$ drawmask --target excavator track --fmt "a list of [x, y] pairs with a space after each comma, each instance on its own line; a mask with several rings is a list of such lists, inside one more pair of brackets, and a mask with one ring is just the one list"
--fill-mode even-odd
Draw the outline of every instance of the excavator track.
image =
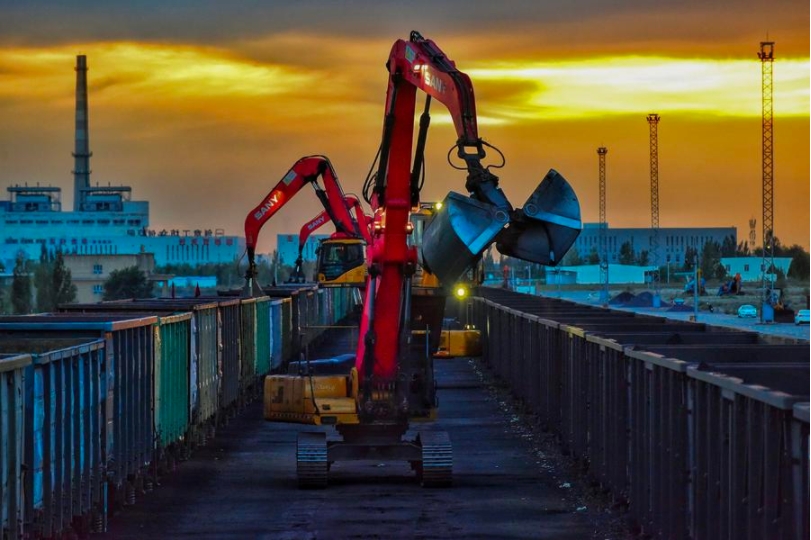
[[299, 488], [325, 488], [327, 484], [328, 474], [327, 445], [326, 434], [321, 432], [304, 432], [298, 434], [296, 457]]
[[421, 483], [422, 487], [449, 487], [452, 483], [452, 477], [453, 457], [451, 441], [446, 431], [428, 431], [420, 433], [419, 438], [422, 449]]

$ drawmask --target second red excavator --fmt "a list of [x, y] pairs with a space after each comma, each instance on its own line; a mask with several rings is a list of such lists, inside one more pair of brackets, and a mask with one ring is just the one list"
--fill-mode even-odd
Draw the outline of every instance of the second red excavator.
[[[365, 274], [363, 253], [365, 244], [371, 240], [368, 220], [356, 197], [344, 195], [336, 173], [328, 158], [319, 154], [299, 159], [265, 197], [260, 204], [247, 214], [244, 225], [248, 262], [245, 286], [243, 290], [243, 296], [254, 296], [264, 294], [256, 281], [257, 275], [255, 253], [259, 230], [307, 184], [312, 185], [316, 195], [336, 228], [335, 238], [322, 246], [322, 252], [329, 255], [330, 259], [325, 259], [326, 272], [320, 272], [324, 277], [320, 284], [335, 286], [359, 286], [365, 283]], [[355, 217], [350, 212], [354, 207]]]

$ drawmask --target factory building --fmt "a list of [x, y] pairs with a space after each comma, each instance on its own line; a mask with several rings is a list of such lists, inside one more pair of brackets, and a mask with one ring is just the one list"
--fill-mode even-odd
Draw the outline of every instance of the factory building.
[[[684, 264], [685, 251], [689, 248], [697, 249], [700, 253], [706, 243], [713, 241], [721, 245], [726, 237], [731, 237], [737, 246], [737, 229], [733, 227], [685, 228], [663, 228], [658, 231], [660, 264], [664, 265], [667, 262], [678, 265]], [[612, 228], [608, 225], [605, 232], [606, 245], [610, 263], [618, 263], [621, 247], [626, 242], [630, 244], [635, 257], [639, 256], [642, 251], [651, 251], [653, 246], [653, 231], [649, 228]], [[573, 247], [581, 258], [586, 258], [592, 250], [600, 251], [600, 223], [585, 223], [582, 231]]]
[[[277, 247], [280, 265], [293, 266], [298, 256], [299, 244], [299, 240], [298, 235], [286, 234], [277, 234]], [[315, 262], [317, 258], [317, 249], [321, 241], [329, 238], [329, 235], [323, 234], [313, 234], [306, 241], [302, 253], [302, 260], [305, 262]]]
[[226, 236], [221, 229], [173, 230], [156, 231], [149, 228], [149, 202], [131, 200], [131, 186], [90, 185], [90, 161], [86, 74], [87, 70], [86, 58], [78, 55], [77, 62], [75, 149], [73, 153], [74, 163], [74, 186], [73, 211], [62, 211], [61, 187], [17, 185], [6, 188], [9, 194], [8, 200], [0, 201], [0, 261], [8, 271], [14, 267], [14, 261], [21, 251], [26, 259], [38, 260], [43, 248], [52, 253], [58, 250], [65, 254], [88, 255], [132, 255], [153, 252], [156, 265], [179, 264], [233, 263], [245, 250], [244, 237]]
[[155, 260], [151, 252], [131, 255], [64, 255], [65, 267], [70, 271], [72, 283], [76, 286], [77, 292], [76, 301], [80, 303], [89, 303], [102, 301], [104, 292], [104, 283], [114, 271], [120, 271], [130, 267], [136, 267], [141, 271], [151, 280], [155, 270]]
[[[563, 266], [545, 268], [546, 283], [550, 285], [601, 284], [601, 273], [599, 265], [581, 265], [568, 267]], [[652, 275], [656, 271], [656, 266], [638, 266], [632, 265], [610, 264], [608, 272], [610, 284], [642, 284], [649, 283]]]

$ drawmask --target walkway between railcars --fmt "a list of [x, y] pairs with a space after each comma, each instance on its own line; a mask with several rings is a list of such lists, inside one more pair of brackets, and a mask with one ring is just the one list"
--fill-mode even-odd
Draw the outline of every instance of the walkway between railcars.
[[111, 519], [108, 533], [93, 538], [128, 539], [193, 537], [203, 539], [253, 538], [284, 539], [315, 538], [487, 538], [540, 539], [623, 538], [615, 518], [596, 507], [593, 499], [588, 501], [552, 443], [541, 443], [530, 433], [523, 418], [511, 410], [505, 393], [490, 386], [478, 360], [454, 359], [436, 362], [441, 418], [423, 428], [449, 431], [454, 445], [454, 486], [449, 489], [422, 489], [405, 463], [344, 462], [333, 465], [327, 490], [297, 490], [295, 455], [296, 432], [310, 427], [264, 422], [260, 402], [252, 405], [184, 463], [148, 496]]

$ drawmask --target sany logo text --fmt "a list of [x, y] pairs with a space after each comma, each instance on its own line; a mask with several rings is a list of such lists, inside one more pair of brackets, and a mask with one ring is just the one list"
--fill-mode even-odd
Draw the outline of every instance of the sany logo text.
[[308, 224], [307, 229], [309, 231], [311, 231], [325, 222], [326, 218], [326, 216], [320, 216], [319, 218], [315, 220]]
[[436, 75], [432, 73], [429, 69], [424, 69], [424, 83], [435, 90], [440, 93], [445, 93], [445, 84], [443, 80]]
[[272, 192], [268, 197], [255, 213], [254, 216], [256, 220], [259, 220], [266, 214], [280, 201], [281, 195], [279, 192]]

